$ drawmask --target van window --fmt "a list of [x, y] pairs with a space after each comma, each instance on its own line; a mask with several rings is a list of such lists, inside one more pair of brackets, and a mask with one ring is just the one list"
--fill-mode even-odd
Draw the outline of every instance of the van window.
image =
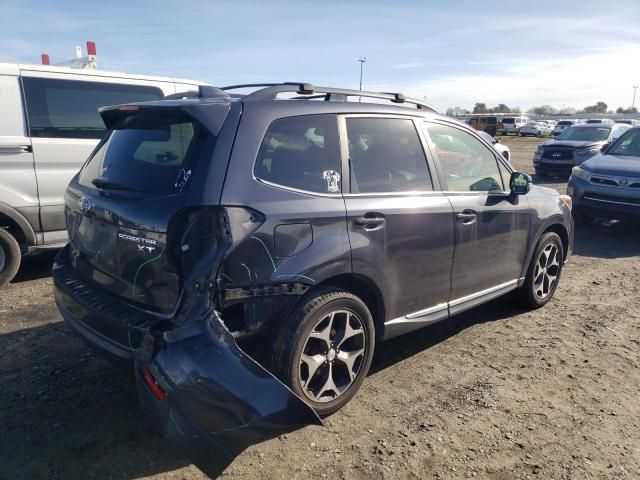
[[107, 130], [98, 111], [98, 107], [134, 102], [156, 100], [163, 97], [163, 91], [157, 87], [56, 79], [22, 77], [30, 135], [34, 137], [100, 139]]
[[81, 185], [91, 188], [102, 188], [136, 192], [151, 195], [179, 193], [187, 189], [191, 178], [197, 167], [197, 159], [202, 156], [207, 144], [213, 144], [213, 138], [208, 131], [193, 119], [182, 112], [165, 112], [161, 115], [152, 113], [137, 113], [126, 117], [117, 123], [81, 171], [78, 180]]
[[515, 118], [511, 117], [505, 117], [502, 121], [503, 124], [514, 124], [516, 120]]
[[278, 119], [271, 123], [262, 142], [253, 172], [257, 178], [283, 186], [318, 193], [339, 193], [341, 189], [341, 164], [338, 141], [337, 118], [333, 115], [307, 115]]

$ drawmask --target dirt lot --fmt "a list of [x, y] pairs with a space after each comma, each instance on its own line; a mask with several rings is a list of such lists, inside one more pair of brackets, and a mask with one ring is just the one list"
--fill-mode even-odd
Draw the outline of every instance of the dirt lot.
[[[249, 449], [223, 475], [228, 478], [444, 478], [541, 479], [640, 478], [640, 228], [636, 225], [600, 222], [577, 230], [574, 256], [565, 269], [557, 296], [547, 307], [534, 312], [522, 311], [501, 299], [448, 321], [381, 345], [376, 352], [372, 372], [358, 395], [346, 408], [326, 420], [326, 428], [310, 427]], [[62, 323], [53, 302], [49, 272], [52, 256], [31, 258], [15, 282], [0, 292], [0, 479], [62, 478], [165, 479], [203, 478], [202, 474], [143, 422], [133, 386], [105, 365]], [[531, 158], [538, 139], [507, 138], [516, 168], [531, 172]], [[562, 192], [564, 184], [550, 183]]]

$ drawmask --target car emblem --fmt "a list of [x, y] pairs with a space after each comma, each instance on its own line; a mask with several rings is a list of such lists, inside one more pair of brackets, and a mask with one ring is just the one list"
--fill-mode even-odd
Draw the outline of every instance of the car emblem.
[[556, 152], [552, 154], [552, 157], [555, 158], [559, 158], [563, 155], [559, 152]]
[[629, 185], [631, 182], [631, 180], [627, 178], [618, 178], [617, 181], [617, 183], [621, 186], [625, 187]]
[[80, 200], [79, 205], [79, 209], [81, 213], [85, 213], [89, 211], [92, 207], [92, 202], [86, 197], [82, 197]]

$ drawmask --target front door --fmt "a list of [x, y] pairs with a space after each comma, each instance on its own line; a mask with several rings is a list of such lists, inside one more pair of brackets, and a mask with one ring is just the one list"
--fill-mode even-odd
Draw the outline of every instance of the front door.
[[502, 161], [499, 155], [477, 136], [456, 126], [445, 123], [425, 122], [431, 145], [437, 157], [443, 189], [453, 208], [455, 223], [455, 251], [452, 272], [450, 310], [452, 314], [456, 312], [516, 287], [524, 264], [528, 244], [530, 219], [530, 208], [526, 197], [510, 195], [507, 191], [510, 170]]
[[385, 337], [394, 336], [444, 318], [448, 315], [446, 304], [449, 298], [451, 269], [453, 254], [453, 217], [450, 203], [439, 190], [437, 179], [432, 175], [433, 167], [427, 159], [419, 131], [413, 119], [398, 117], [346, 116], [341, 119], [343, 156], [348, 159], [348, 171], [344, 173], [349, 185], [344, 196], [347, 213], [347, 227], [351, 244], [353, 272], [369, 280], [379, 287], [385, 306]]

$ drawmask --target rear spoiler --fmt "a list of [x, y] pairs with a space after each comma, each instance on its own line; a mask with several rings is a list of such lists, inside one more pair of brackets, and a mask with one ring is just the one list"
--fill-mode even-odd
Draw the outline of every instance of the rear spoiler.
[[157, 112], [161, 115], [170, 110], [178, 110], [194, 118], [215, 136], [217, 136], [222, 126], [231, 107], [231, 102], [229, 97], [224, 97], [206, 98], [206, 101], [196, 102], [192, 100], [178, 99], [172, 99], [108, 106], [99, 108], [99, 112], [107, 129], [111, 130], [117, 123], [128, 116], [139, 113], [144, 110], [150, 112]]

